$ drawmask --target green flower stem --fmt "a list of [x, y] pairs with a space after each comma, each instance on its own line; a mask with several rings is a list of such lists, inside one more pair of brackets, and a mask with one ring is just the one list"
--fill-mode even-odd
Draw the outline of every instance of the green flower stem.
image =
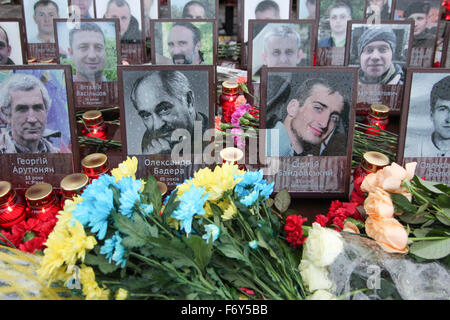
[[167, 295], [157, 294], [146, 293], [138, 294], [132, 294], [134, 293], [130, 294], [130, 297], [155, 297], [164, 298], [166, 300], [173, 300], [175, 299], [165, 296]]
[[352, 291], [348, 293], [346, 293], [335, 298], [338, 300], [342, 300], [347, 297], [349, 297], [355, 294], [360, 292], [364, 292], [370, 290], [367, 288], [363, 288], [365, 289], [360, 289]]
[[150, 215], [144, 214], [143, 208], [139, 205], [139, 209], [141, 214], [145, 217], [147, 217], [151, 219], [154, 223], [172, 239], [176, 237], [165, 227], [152, 215]]
[[1, 233], [0, 232], [0, 237], [2, 237], [12, 248], [17, 249], [17, 248], [10, 240], [5, 237], [7, 236], [5, 236]]
[[415, 238], [408, 238], [408, 240], [415, 241], [428, 241], [439, 240], [443, 240], [450, 239], [450, 237], [417, 237]]
[[[281, 297], [276, 293], [267, 285], [255, 274], [253, 276], [253, 280], [262, 288], [274, 298], [278, 300], [282, 300], [282, 297]], [[248, 274], [248, 271], [244, 270], [243, 269], [243, 274], [248, 277], [250, 277], [252, 276]]]

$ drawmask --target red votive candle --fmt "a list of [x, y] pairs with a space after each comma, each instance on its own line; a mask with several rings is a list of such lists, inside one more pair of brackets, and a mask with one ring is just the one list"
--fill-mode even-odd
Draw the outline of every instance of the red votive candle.
[[235, 103], [239, 95], [239, 84], [235, 81], [226, 81], [222, 83], [222, 92], [219, 98], [220, 103], [222, 110], [222, 123], [231, 123], [231, 117], [235, 110]]
[[89, 179], [89, 184], [93, 180], [99, 177], [104, 174], [108, 174], [110, 171], [108, 163], [108, 159], [106, 155], [102, 153], [95, 153], [87, 156], [81, 161], [83, 172], [87, 175]]
[[388, 157], [381, 153], [373, 151], [369, 151], [364, 154], [360, 164], [355, 170], [353, 174], [354, 181], [355, 180], [360, 177], [364, 177], [371, 173], [375, 173], [385, 167], [389, 165], [390, 161]]
[[66, 200], [71, 200], [75, 196], [81, 193], [86, 186], [87, 186], [89, 182], [89, 178], [86, 174], [82, 173], [76, 173], [67, 176], [61, 181], [60, 185], [62, 194], [61, 201], [61, 207], [63, 207]]
[[26, 203], [23, 197], [15, 192], [10, 182], [4, 181], [0, 181], [0, 227], [5, 229], [9, 228], [18, 223], [24, 220], [26, 216]]
[[104, 122], [103, 117], [101, 111], [95, 110], [85, 112], [82, 116], [83, 122], [84, 122], [84, 126], [82, 130], [82, 135], [88, 137], [93, 137], [105, 140], [107, 139], [107, 127]]
[[25, 195], [26, 200], [28, 205], [27, 212], [27, 216], [35, 218], [42, 220], [46, 220], [52, 217], [56, 216], [61, 209], [57, 196], [53, 189], [52, 185], [45, 183], [40, 183], [32, 186], [26, 190]]
[[380, 130], [386, 130], [389, 123], [388, 115], [390, 110], [387, 106], [379, 104], [375, 104], [371, 106], [369, 113], [366, 118], [366, 124], [376, 128], [371, 128], [366, 130], [366, 133], [374, 135], [379, 135]]

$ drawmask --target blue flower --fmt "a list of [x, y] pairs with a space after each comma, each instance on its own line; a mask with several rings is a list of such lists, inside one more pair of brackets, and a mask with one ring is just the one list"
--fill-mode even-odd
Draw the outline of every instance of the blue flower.
[[259, 245], [258, 247], [258, 242], [255, 240], [252, 241], [248, 243], [251, 249], [255, 250], [258, 249]]
[[121, 193], [119, 201], [120, 205], [119, 209], [121, 214], [130, 218], [132, 217], [133, 209], [136, 204], [136, 202], [140, 203], [140, 191], [142, 184], [142, 180], [134, 180], [130, 177], [125, 177], [120, 180], [117, 184], [117, 186]]
[[107, 239], [104, 244], [101, 248], [100, 250], [100, 254], [102, 254], [106, 255], [106, 260], [107, 258], [110, 264], [112, 260], [113, 261], [117, 263], [115, 264], [123, 268], [126, 264], [126, 259], [124, 259], [125, 249], [121, 243], [122, 241], [122, 237], [120, 237], [120, 235], [118, 231], [116, 231], [116, 232], [112, 237], [111, 239]]
[[253, 191], [248, 195], [240, 199], [240, 202], [247, 207], [251, 207], [258, 199], [259, 195], [258, 191], [254, 190], [256, 191]]
[[180, 203], [177, 209], [172, 212], [171, 217], [181, 222], [180, 225], [180, 230], [184, 230], [186, 234], [190, 234], [192, 230], [192, 220], [194, 215], [204, 215], [205, 213], [203, 207], [209, 196], [205, 191], [205, 187], [198, 188], [192, 185], [189, 190], [182, 195], [179, 199]]
[[146, 215], [150, 215], [154, 212], [154, 208], [152, 204], [142, 204], [141, 206], [144, 211], [145, 216]]
[[265, 200], [268, 199], [273, 192], [274, 186], [274, 182], [273, 182], [269, 184], [268, 185], [266, 180], [263, 180], [263, 183], [257, 185], [257, 188], [261, 197], [263, 197]]
[[202, 237], [202, 239], [206, 240], [206, 244], [207, 242], [208, 244], [211, 237], [213, 242], [217, 240], [220, 234], [220, 228], [213, 224], [209, 224], [205, 226], [206, 235], [205, 233]]

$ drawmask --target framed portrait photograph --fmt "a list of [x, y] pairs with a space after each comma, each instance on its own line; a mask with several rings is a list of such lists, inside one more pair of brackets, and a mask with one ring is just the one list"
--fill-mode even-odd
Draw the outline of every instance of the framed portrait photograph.
[[76, 129], [75, 113], [72, 101], [71, 73], [69, 66], [53, 65], [35, 65], [31, 66], [0, 66], [0, 167], [0, 180], [10, 181], [16, 188], [26, 188], [33, 184], [47, 182], [58, 188], [60, 182], [65, 176], [79, 171], [79, 153]]
[[170, 189], [181, 183], [203, 165], [203, 154], [206, 146], [211, 145], [214, 134], [214, 116], [215, 94], [214, 67], [201, 65], [197, 66], [163, 66], [148, 65], [144, 66], [119, 66], [119, 81], [121, 89], [121, 128], [123, 157], [130, 156], [136, 156], [140, 162], [136, 176], [145, 177], [151, 174], [160, 181], [166, 183]]
[[314, 20], [268, 20], [249, 20], [249, 34], [251, 41], [249, 41], [249, 48], [248, 79], [252, 79], [251, 84], [249, 83], [249, 88], [255, 96], [259, 96], [260, 76], [262, 65], [270, 68], [277, 67], [284, 67], [313, 66], [314, 58], [313, 54], [314, 50], [313, 46], [314, 40], [313, 36], [314, 32]]
[[389, 107], [391, 114], [399, 114], [402, 107], [403, 93], [406, 73], [406, 69], [409, 65], [411, 50], [412, 32], [413, 26], [411, 21], [392, 21], [390, 22], [381, 22], [378, 24], [365, 24], [349, 22], [348, 27], [348, 40], [346, 53], [346, 65], [358, 67], [358, 97], [356, 109], [358, 113], [365, 113], [369, 111], [372, 104], [382, 104]]
[[108, 107], [119, 105], [117, 66], [121, 63], [118, 53], [120, 49], [119, 30], [116, 19], [82, 19], [76, 22], [65, 19], [55, 19], [56, 41], [58, 48], [58, 63], [70, 65], [72, 70], [75, 105], [76, 108]]
[[120, 52], [122, 60], [126, 61], [130, 64], [143, 64], [146, 60], [146, 52], [145, 47], [146, 39], [144, 22], [144, 12], [141, 0], [96, 0], [95, 3], [97, 18], [102, 19], [118, 19], [119, 25], [121, 48]]
[[69, 16], [70, 18], [79, 19], [92, 19], [96, 17], [95, 6], [94, 0], [69, 0]]
[[68, 5], [68, 0], [32, 0], [28, 1], [23, 1], [22, 7], [26, 33], [27, 37], [27, 52], [28, 60], [36, 60], [40, 62], [53, 62], [57, 57], [57, 48], [55, 42], [55, 36], [53, 20], [58, 18], [67, 19], [69, 14]]
[[441, 62], [440, 63], [442, 68], [450, 68], [450, 56], [449, 58], [450, 50], [450, 21], [446, 21], [445, 23], [441, 23], [442, 29], [443, 29], [441, 34], [442, 36], [440, 40], [441, 41], [440, 50], [440, 59], [436, 59]]
[[365, 17], [368, 24], [372, 23], [373, 24], [377, 24], [381, 21], [387, 21], [392, 20], [393, 14], [394, 13], [393, 6], [395, 0], [367, 0], [367, 4], [365, 12]]
[[[296, 197], [336, 197], [348, 195], [351, 165], [353, 133], [355, 114], [353, 106], [356, 102], [357, 69], [352, 67], [315, 67], [293, 68], [264, 68], [262, 72], [262, 89], [260, 125], [260, 138], [263, 142], [262, 156], [266, 157], [261, 163], [272, 163], [267, 179], [275, 182], [275, 192], [285, 189]], [[281, 87], [290, 89], [280, 93]]]
[[441, 6], [442, 1], [438, 0], [396, 0], [395, 5], [394, 20], [406, 20], [413, 21], [414, 25], [414, 29], [410, 66], [413, 67], [432, 67], [434, 63], [435, 50], [438, 34]]
[[219, 1], [217, 0], [168, 0], [167, 4], [169, 12], [169, 17], [172, 19], [218, 19], [218, 15]]
[[313, 20], [317, 21], [318, 19], [318, 15], [319, 11], [317, 10], [318, 4], [318, 0], [298, 0], [297, 3], [297, 19], [303, 20], [307, 19], [308, 20]]
[[217, 61], [217, 35], [216, 20], [200, 20], [184, 19], [180, 20], [164, 19], [150, 22], [153, 36], [152, 41], [152, 63], [158, 65], [215, 65]]
[[345, 59], [345, 53], [347, 30], [347, 22], [351, 20], [360, 22], [364, 22], [365, 0], [318, 0], [320, 4], [319, 11], [319, 17], [317, 39], [317, 66], [343, 66]]
[[407, 74], [408, 84], [405, 90], [404, 111], [402, 115], [399, 146], [398, 163], [417, 162], [416, 175], [429, 181], [440, 182], [447, 184], [450, 182], [450, 128], [449, 124], [450, 112], [450, 68], [409, 68]]
[[26, 58], [26, 46], [23, 35], [22, 37], [24, 28], [23, 27], [23, 19], [0, 19], [0, 65], [22, 65], [27, 63]]

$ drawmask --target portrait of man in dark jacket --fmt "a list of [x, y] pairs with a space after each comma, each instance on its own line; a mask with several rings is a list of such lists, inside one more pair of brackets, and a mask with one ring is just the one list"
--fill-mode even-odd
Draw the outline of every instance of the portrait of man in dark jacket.
[[131, 10], [130, 6], [128, 2], [124, 0], [110, 0], [108, 3], [104, 18], [118, 18], [120, 21], [120, 38], [122, 43], [136, 43], [140, 42], [142, 38], [142, 34], [140, 29], [138, 20], [131, 14]]

